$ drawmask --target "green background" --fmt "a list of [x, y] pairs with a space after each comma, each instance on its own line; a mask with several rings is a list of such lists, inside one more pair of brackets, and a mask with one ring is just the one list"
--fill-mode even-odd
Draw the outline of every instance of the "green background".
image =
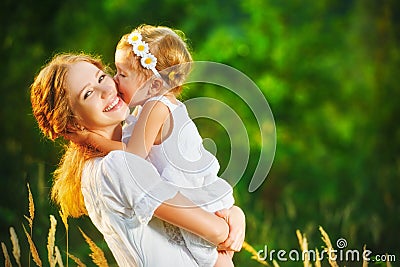
[[[256, 137], [251, 144], [250, 162], [245, 174], [235, 188], [235, 198], [247, 215], [247, 231], [246, 240], [258, 250], [267, 245], [269, 249], [299, 249], [295, 232], [298, 228], [308, 236], [309, 247], [321, 249], [322, 243], [318, 229], [320, 225], [328, 232], [334, 245], [338, 237], [348, 240], [348, 248], [361, 250], [365, 244], [375, 254], [395, 254], [400, 261], [400, 182], [400, 113], [398, 80], [400, 72], [400, 2], [393, 0], [329, 0], [313, 1], [233, 0], [199, 1], [195, 0], [137, 1], [118, 0], [112, 1], [53, 1], [3, 0], [0, 4], [0, 65], [2, 76], [0, 84], [0, 174], [1, 184], [0, 207], [0, 240], [11, 250], [8, 227], [14, 226], [19, 237], [23, 261], [27, 267], [28, 247], [21, 224], [28, 225], [23, 215], [28, 215], [28, 199], [26, 183], [30, 183], [36, 206], [33, 237], [45, 266], [47, 258], [46, 245], [50, 214], [55, 214], [58, 221], [56, 244], [60, 247], [65, 260], [66, 240], [65, 231], [57, 211], [48, 196], [52, 175], [62, 153], [62, 144], [48, 141], [41, 135], [32, 116], [29, 98], [29, 87], [41, 66], [55, 54], [61, 52], [82, 52], [100, 55], [112, 67], [115, 46], [120, 37], [141, 23], [164, 25], [183, 30], [189, 38], [195, 60], [215, 61], [230, 65], [246, 74], [259, 86], [268, 101], [275, 118], [277, 137], [276, 155], [271, 170], [261, 188], [251, 194], [247, 189], [261, 147]], [[69, 251], [91, 266], [88, 247], [78, 230], [78, 225], [106, 251], [107, 247], [87, 218], [70, 220]], [[221, 151], [229, 148], [224, 130], [208, 127], [206, 122], [198, 121], [202, 134], [211, 137], [219, 148], [217, 156], [224, 167], [227, 159]], [[215, 88], [204, 86], [200, 91], [193, 87], [184, 93], [184, 98], [216, 95]], [[259, 266], [245, 250], [235, 256], [236, 266]], [[243, 119], [252, 118], [249, 109], [238, 107]], [[228, 92], [220, 91], [217, 95], [221, 100], [233, 98]], [[300, 262], [277, 262], [282, 266], [302, 266]], [[111, 254], [107, 252], [109, 264], [114, 264]], [[360, 262], [350, 263], [346, 266], [362, 266]], [[169, 256], [157, 251], [154, 255]], [[249, 132], [255, 132], [250, 123]]]

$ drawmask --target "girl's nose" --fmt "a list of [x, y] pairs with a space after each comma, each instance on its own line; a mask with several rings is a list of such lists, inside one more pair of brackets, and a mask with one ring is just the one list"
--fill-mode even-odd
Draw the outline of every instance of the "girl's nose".
[[115, 74], [113, 78], [116, 84], [118, 85], [119, 83], [118, 78], [118, 74]]

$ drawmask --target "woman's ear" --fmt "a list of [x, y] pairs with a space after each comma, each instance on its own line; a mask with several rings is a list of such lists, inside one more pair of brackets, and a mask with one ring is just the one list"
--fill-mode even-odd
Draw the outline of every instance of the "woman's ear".
[[78, 123], [76, 119], [73, 119], [72, 121], [68, 123], [66, 128], [68, 132], [72, 132], [83, 131], [85, 130], [84, 126], [82, 126], [82, 125]]
[[152, 81], [149, 91], [149, 94], [153, 96], [159, 94], [159, 93], [161, 90], [163, 86], [163, 82], [162, 79], [156, 78]]

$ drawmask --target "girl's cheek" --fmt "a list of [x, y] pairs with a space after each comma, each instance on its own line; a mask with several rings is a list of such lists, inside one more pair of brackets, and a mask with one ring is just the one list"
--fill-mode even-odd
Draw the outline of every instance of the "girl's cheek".
[[123, 84], [119, 84], [119, 86], [118, 90], [123, 94], [127, 94], [128, 93], [125, 89], [124, 85]]

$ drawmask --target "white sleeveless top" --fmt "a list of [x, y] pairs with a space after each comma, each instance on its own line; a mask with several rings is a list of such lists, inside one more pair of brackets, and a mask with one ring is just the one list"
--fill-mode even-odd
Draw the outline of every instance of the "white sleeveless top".
[[[232, 187], [224, 180], [217, 176], [220, 167], [216, 157], [206, 150], [202, 143], [202, 139], [194, 122], [190, 119], [185, 105], [180, 101], [176, 104], [172, 103], [166, 96], [158, 96], [149, 99], [145, 102], [154, 101], [160, 101], [169, 108], [173, 123], [173, 128], [171, 134], [159, 145], [153, 145], [147, 159], [156, 167], [162, 178], [178, 187], [178, 190], [197, 205], [210, 212], [232, 207], [234, 200], [232, 193]], [[122, 135], [122, 142], [127, 143], [132, 133], [132, 131], [142, 109], [140, 109], [137, 116], [131, 115], [126, 119]]]

